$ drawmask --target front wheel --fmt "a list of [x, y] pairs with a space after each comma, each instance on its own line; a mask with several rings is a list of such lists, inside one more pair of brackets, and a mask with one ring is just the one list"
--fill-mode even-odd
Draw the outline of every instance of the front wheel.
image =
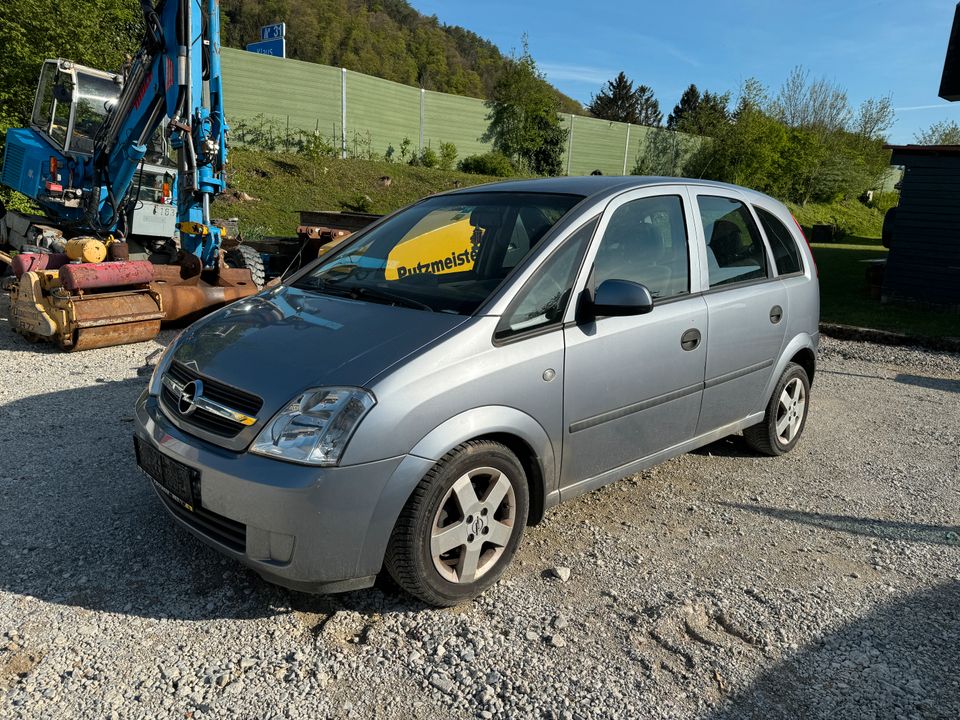
[[432, 605], [449, 606], [473, 598], [496, 582], [515, 554], [527, 520], [529, 493], [523, 468], [513, 453], [500, 443], [479, 440], [465, 443], [449, 453], [433, 467], [416, 488], [402, 511], [392, 534], [385, 561], [388, 572], [405, 591]]
[[772, 456], [778, 456], [790, 451], [797, 443], [804, 428], [809, 407], [809, 398], [810, 386], [807, 374], [803, 367], [795, 363], [789, 363], [775, 388], [762, 422], [744, 430], [744, 437], [751, 447], [761, 453]]

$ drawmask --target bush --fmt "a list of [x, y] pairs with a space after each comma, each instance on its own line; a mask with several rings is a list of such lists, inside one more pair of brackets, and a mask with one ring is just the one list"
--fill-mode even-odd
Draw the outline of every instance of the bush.
[[511, 177], [517, 173], [509, 158], [497, 151], [492, 151], [484, 154], [468, 156], [459, 162], [459, 169], [464, 172], [474, 174], [488, 175], [500, 177]]
[[899, 192], [893, 191], [891, 192], [878, 192], [874, 194], [873, 199], [869, 204], [872, 207], [876, 208], [881, 214], [885, 214], [889, 209], [898, 205], [899, 201]]
[[440, 142], [440, 156], [439, 167], [444, 170], [449, 170], [453, 169], [457, 156], [457, 147], [452, 143]]
[[399, 145], [399, 154], [401, 162], [407, 162], [408, 158], [411, 154], [410, 148], [412, 143], [409, 137], [404, 137]]
[[437, 167], [440, 161], [436, 151], [429, 147], [422, 148], [419, 154], [415, 154], [410, 161], [410, 165], [417, 166], [421, 166], [429, 168], [433, 168]]
[[816, 224], [824, 224], [833, 226], [835, 240], [843, 240], [850, 237], [879, 238], [882, 230], [883, 214], [876, 209], [865, 205], [857, 200], [843, 200], [830, 203], [820, 203], [810, 202], [803, 206], [789, 202], [787, 206], [800, 224], [807, 230]]
[[337, 149], [334, 144], [333, 140], [318, 132], [314, 132], [307, 136], [304, 142], [303, 149], [304, 154], [315, 160], [321, 158], [329, 158], [337, 156]]

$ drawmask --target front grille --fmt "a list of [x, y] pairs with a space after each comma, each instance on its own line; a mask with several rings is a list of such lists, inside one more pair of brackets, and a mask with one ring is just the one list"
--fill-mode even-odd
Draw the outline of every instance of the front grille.
[[[173, 361], [166, 373], [179, 384], [184, 385], [199, 378], [203, 383], [203, 394], [211, 400], [250, 416], [255, 417], [262, 407], [261, 398], [228, 385], [199, 373], [180, 362]], [[168, 413], [182, 422], [196, 427], [208, 433], [226, 438], [234, 437], [246, 426], [202, 409], [198, 408], [188, 416], [181, 414], [178, 408], [179, 398], [164, 384], [161, 393], [161, 398]]]
[[173, 501], [162, 491], [158, 491], [158, 495], [168, 510], [195, 530], [234, 551], [241, 554], [245, 553], [246, 545], [246, 525], [199, 507], [195, 507], [194, 511], [189, 511]]

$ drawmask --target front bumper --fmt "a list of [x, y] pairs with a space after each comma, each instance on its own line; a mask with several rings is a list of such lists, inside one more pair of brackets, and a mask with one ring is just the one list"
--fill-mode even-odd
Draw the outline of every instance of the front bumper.
[[322, 468], [294, 464], [243, 452], [232, 452], [187, 434], [170, 423], [160, 410], [157, 399], [144, 393], [136, 404], [136, 434], [140, 442], [149, 444], [163, 454], [200, 472], [201, 505], [195, 514], [180, 508], [167, 498], [156, 483], [152, 483], [168, 511], [184, 528], [215, 549], [246, 564], [270, 582], [306, 592], [334, 592], [370, 586], [380, 570], [392, 528], [411, 491], [433, 464], [432, 460], [409, 455], [345, 467]]

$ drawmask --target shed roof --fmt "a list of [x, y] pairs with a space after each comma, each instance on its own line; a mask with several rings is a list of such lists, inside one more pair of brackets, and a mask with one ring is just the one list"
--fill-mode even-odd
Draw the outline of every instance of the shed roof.
[[933, 156], [960, 156], [960, 145], [918, 145], [914, 144], [902, 145], [888, 145], [883, 148], [888, 149], [900, 154], [910, 155]]

